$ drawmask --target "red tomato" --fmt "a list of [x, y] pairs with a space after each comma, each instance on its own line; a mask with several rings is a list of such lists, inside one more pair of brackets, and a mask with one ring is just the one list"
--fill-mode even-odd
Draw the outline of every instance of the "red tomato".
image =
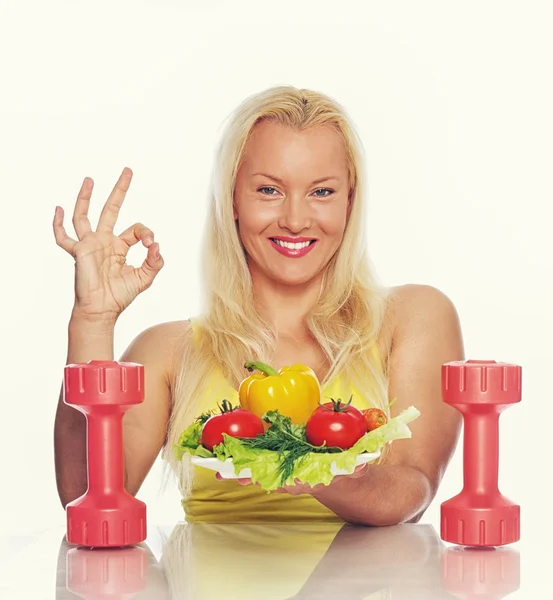
[[223, 401], [222, 413], [211, 416], [206, 422], [202, 430], [201, 444], [210, 451], [217, 445], [224, 441], [223, 436], [224, 433], [230, 436], [235, 437], [253, 438], [265, 432], [263, 421], [256, 415], [244, 409], [233, 409], [230, 404]]
[[388, 421], [386, 414], [381, 409], [375, 408], [371, 408], [362, 411], [366, 422], [368, 431], [371, 431], [387, 423]]
[[[355, 407], [351, 405], [351, 397], [347, 404], [343, 404], [339, 399], [338, 401], [341, 410], [356, 419], [360, 421], [364, 425], [366, 434], [366, 425], [365, 418], [362, 411]], [[330, 409], [332, 409], [336, 406], [335, 401], [331, 401], [323, 404], [316, 410], [324, 410], [323, 407]]]
[[342, 404], [340, 400], [324, 404], [314, 411], [306, 424], [306, 437], [308, 442], [315, 446], [323, 445], [345, 449], [351, 448], [361, 437], [367, 433], [367, 426], [362, 411], [350, 405], [351, 400], [346, 404]]

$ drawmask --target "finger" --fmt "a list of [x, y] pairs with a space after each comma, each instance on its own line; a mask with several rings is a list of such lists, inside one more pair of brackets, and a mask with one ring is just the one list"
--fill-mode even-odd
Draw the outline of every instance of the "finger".
[[92, 230], [90, 222], [88, 218], [88, 211], [92, 192], [94, 184], [92, 179], [86, 177], [79, 192], [75, 206], [72, 220], [74, 228], [78, 238], [81, 240], [84, 234]]
[[69, 253], [73, 255], [73, 249], [77, 242], [77, 241], [68, 236], [63, 225], [64, 210], [58, 206], [56, 206], [53, 222], [53, 230], [57, 245], [59, 246]]
[[133, 172], [128, 168], [124, 168], [109, 197], [104, 206], [99, 219], [97, 230], [103, 232], [112, 232], [118, 217], [119, 212], [131, 183]]
[[351, 474], [339, 475], [338, 474], [337, 478], [359, 478], [364, 476], [368, 470], [368, 464], [365, 463], [365, 464], [357, 466]]
[[364, 476], [365, 474], [368, 470], [368, 465], [366, 462], [365, 464], [358, 466], [351, 475], [351, 476], [356, 478]]
[[135, 269], [136, 272], [145, 289], [151, 285], [156, 276], [162, 268], [164, 264], [163, 259], [159, 252], [159, 244], [155, 242], [148, 247], [147, 256], [141, 266]]
[[148, 248], [154, 241], [154, 233], [148, 228], [141, 223], [136, 223], [117, 236], [124, 241], [131, 247], [140, 241], [142, 241], [143, 245]]

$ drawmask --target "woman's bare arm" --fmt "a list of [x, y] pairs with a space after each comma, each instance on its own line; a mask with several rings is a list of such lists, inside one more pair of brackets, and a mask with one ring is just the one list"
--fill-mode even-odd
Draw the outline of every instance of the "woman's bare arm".
[[[145, 371], [145, 401], [127, 412], [123, 421], [123, 430], [125, 465], [125, 486], [128, 492], [135, 496], [164, 444], [170, 411], [170, 366], [177, 341], [185, 326], [181, 321], [157, 325], [146, 330], [133, 341], [119, 360], [143, 364]], [[54, 428], [55, 463], [58, 492], [63, 506], [86, 492], [87, 484], [86, 449], [86, 422], [83, 414], [63, 402], [64, 395], [60, 394]], [[113, 328], [72, 319], [69, 326], [69, 338], [68, 363], [85, 362], [92, 359], [101, 360], [113, 360]]]
[[372, 525], [389, 525], [409, 521], [418, 521], [434, 497], [455, 448], [461, 428], [461, 416], [457, 411], [443, 402], [441, 396], [441, 365], [447, 362], [464, 359], [463, 341], [457, 312], [450, 300], [438, 290], [429, 286], [410, 285], [398, 289], [393, 300], [395, 330], [390, 360], [390, 398], [398, 398], [393, 408], [395, 414], [413, 405], [421, 411], [421, 417], [410, 424], [412, 439], [394, 441], [386, 461], [380, 465], [368, 465], [366, 472], [360, 477], [337, 477], [330, 486], [317, 486], [310, 491], [318, 500], [348, 522]]

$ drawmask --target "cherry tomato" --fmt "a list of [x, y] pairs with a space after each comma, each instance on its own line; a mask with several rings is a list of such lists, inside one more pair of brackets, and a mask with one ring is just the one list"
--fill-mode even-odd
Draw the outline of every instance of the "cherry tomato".
[[233, 408], [229, 401], [223, 400], [220, 414], [212, 415], [206, 422], [202, 429], [201, 444], [211, 452], [216, 445], [220, 444], [224, 441], [223, 433], [233, 437], [253, 438], [265, 432], [263, 421], [256, 415], [244, 409], [238, 408]]
[[345, 405], [339, 400], [324, 404], [317, 408], [306, 423], [306, 437], [308, 442], [316, 447], [325, 444], [330, 447], [338, 447], [345, 450], [352, 447], [361, 437], [367, 433], [367, 426], [361, 411], [351, 405], [351, 400]]
[[388, 422], [387, 415], [381, 409], [375, 408], [371, 408], [362, 411], [369, 432], [387, 423]]

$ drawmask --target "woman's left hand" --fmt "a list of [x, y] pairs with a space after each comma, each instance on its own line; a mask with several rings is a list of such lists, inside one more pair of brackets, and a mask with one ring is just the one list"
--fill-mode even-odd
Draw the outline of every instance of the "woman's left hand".
[[[313, 487], [308, 484], [298, 482], [294, 485], [286, 485], [273, 491], [280, 493], [287, 493], [291, 495], [311, 494], [316, 492], [325, 486], [323, 484], [319, 484]], [[368, 471], [368, 464], [359, 465], [350, 475], [339, 475], [333, 478], [333, 479], [329, 485], [331, 486], [338, 480], [345, 478], [356, 478], [361, 477]], [[252, 480], [250, 478], [230, 479], [224, 478], [218, 473], [216, 473], [216, 478], [220, 480], [232, 480], [237, 482], [242, 485], [248, 485], [252, 484]]]

